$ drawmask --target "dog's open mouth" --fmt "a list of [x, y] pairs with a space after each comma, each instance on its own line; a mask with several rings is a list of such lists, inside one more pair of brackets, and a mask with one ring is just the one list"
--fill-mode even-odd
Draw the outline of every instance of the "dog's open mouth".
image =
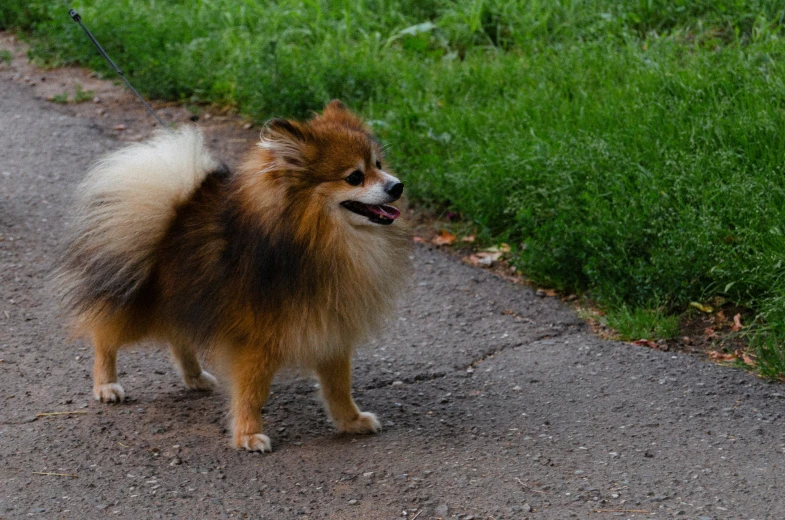
[[349, 200], [341, 203], [341, 206], [359, 215], [366, 217], [372, 222], [384, 225], [392, 224], [394, 220], [400, 216], [400, 212], [397, 208], [387, 205], [375, 205], [367, 204], [357, 201]]

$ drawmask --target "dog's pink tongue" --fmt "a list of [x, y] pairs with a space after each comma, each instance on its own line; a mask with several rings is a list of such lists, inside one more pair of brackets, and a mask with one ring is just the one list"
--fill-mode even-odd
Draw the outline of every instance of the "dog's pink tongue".
[[391, 206], [385, 205], [369, 205], [368, 207], [370, 211], [380, 216], [393, 220], [397, 219], [400, 215], [400, 211], [396, 208]]

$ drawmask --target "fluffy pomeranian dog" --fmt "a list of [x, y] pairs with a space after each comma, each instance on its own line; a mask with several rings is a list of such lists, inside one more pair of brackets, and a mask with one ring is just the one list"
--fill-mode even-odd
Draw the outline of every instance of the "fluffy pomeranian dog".
[[233, 174], [211, 157], [198, 130], [186, 127], [122, 149], [102, 159], [80, 184], [71, 240], [55, 276], [76, 336], [90, 338], [95, 348], [93, 396], [103, 402], [121, 402], [126, 395], [117, 378], [116, 361], [119, 348], [147, 338], [167, 345], [188, 389], [212, 390], [217, 380], [200, 366], [200, 356], [207, 353], [229, 381], [234, 446], [252, 451], [270, 451], [270, 439], [264, 434], [261, 413], [275, 372], [288, 364], [317, 373], [327, 410], [340, 431], [355, 433], [377, 432], [381, 426], [374, 414], [360, 411], [351, 396], [351, 358], [354, 347], [379, 328], [386, 314], [393, 309], [408, 272], [409, 232], [397, 219], [401, 212], [389, 204], [401, 198], [404, 185], [386, 170], [381, 147], [364, 123], [337, 101], [306, 123], [279, 119], [266, 123], [259, 143], [248, 154], [238, 171]]

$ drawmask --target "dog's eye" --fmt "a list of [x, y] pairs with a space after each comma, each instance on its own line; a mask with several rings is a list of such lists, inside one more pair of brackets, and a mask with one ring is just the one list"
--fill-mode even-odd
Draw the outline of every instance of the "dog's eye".
[[362, 171], [356, 170], [344, 179], [349, 184], [353, 186], [357, 186], [363, 183], [365, 177]]
[[382, 166], [381, 162], [378, 159], [375, 164], [376, 168], [380, 170], [381, 170]]

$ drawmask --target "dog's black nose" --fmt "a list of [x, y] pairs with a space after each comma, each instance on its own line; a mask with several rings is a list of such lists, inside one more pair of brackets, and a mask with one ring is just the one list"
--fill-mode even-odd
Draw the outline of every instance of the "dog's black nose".
[[397, 182], [389, 184], [385, 191], [396, 200], [402, 195], [404, 184], [400, 182]]

